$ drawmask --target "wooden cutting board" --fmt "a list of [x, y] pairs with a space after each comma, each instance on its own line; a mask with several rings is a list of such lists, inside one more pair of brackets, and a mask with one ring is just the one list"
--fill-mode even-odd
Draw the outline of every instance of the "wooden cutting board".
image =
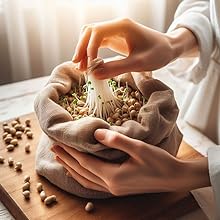
[[[14, 217], [19, 220], [28, 219], [44, 220], [48, 219], [59, 220], [75, 219], [84, 220], [128, 220], [165, 219], [172, 220], [198, 208], [197, 203], [189, 192], [179, 193], [168, 193], [148, 194], [125, 197], [100, 200], [91, 199], [91, 200], [80, 198], [69, 194], [58, 188], [42, 177], [37, 175], [34, 168], [35, 152], [39, 139], [41, 131], [38, 122], [34, 113], [20, 117], [22, 125], [27, 117], [31, 119], [31, 128], [34, 134], [34, 138], [30, 140], [23, 134], [22, 138], [19, 142], [19, 146], [12, 152], [7, 152], [5, 144], [2, 139], [2, 132], [3, 134], [2, 124], [0, 124], [0, 155], [4, 157], [6, 160], [4, 164], [0, 164], [0, 199], [9, 210]], [[36, 190], [37, 181], [43, 183], [47, 195], [56, 194], [58, 202], [50, 207], [45, 206], [41, 201], [38, 193]], [[182, 143], [178, 157], [186, 159], [189, 159], [201, 157], [201, 155], [186, 144]], [[31, 176], [31, 193], [30, 200], [25, 200], [22, 194], [23, 177], [27, 174]], [[23, 163], [23, 168], [22, 172], [16, 172], [13, 167], [11, 168], [8, 166], [7, 161], [8, 157], [13, 157], [15, 161], [19, 161]], [[95, 210], [90, 213], [85, 212], [84, 207], [88, 201], [92, 201], [95, 206]], [[31, 145], [31, 151], [29, 154], [25, 153], [24, 146], [28, 141]]]

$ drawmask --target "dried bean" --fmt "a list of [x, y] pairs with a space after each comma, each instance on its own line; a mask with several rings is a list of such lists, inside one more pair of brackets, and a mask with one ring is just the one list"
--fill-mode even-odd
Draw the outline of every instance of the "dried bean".
[[20, 130], [20, 131], [24, 132], [25, 128], [25, 125], [21, 125]]
[[123, 123], [122, 122], [119, 118], [115, 123], [115, 125], [119, 126]]
[[122, 123], [129, 120], [127, 119], [129, 118], [123, 118], [122, 121]]
[[124, 105], [122, 107], [122, 112], [127, 112], [128, 110], [128, 106]]
[[15, 146], [19, 145], [18, 144], [18, 140], [17, 139], [13, 139], [10, 141], [10, 145], [11, 144]]
[[10, 144], [6, 147], [7, 151], [13, 151], [15, 147], [13, 144]]
[[7, 136], [8, 137], [4, 138], [5, 143], [10, 143], [13, 138], [12, 137], [7, 135]]
[[127, 113], [125, 113], [121, 116], [124, 118], [128, 118], [129, 116], [129, 114]]
[[135, 102], [134, 105], [135, 109], [138, 110], [141, 108], [141, 104], [139, 102]]
[[19, 123], [15, 120], [14, 119], [11, 123], [11, 124], [13, 127]]
[[132, 98], [131, 100], [130, 98], [131, 105], [135, 105], [134, 104], [136, 101], [136, 99]]
[[138, 116], [137, 115], [137, 111], [136, 110], [132, 110], [130, 113], [131, 118]]
[[24, 131], [25, 135], [26, 133], [31, 131], [32, 130], [28, 127], [25, 127]]
[[20, 125], [20, 118], [18, 117], [14, 119], [16, 120], [14, 121], [17, 121]]
[[135, 96], [139, 101], [141, 99], [141, 95], [140, 92], [136, 91], [135, 92]]
[[22, 132], [21, 131], [17, 131], [15, 134], [15, 136], [19, 139], [21, 139], [22, 135]]
[[45, 191], [42, 190], [40, 193], [40, 197], [43, 202], [46, 198], [47, 197]]
[[17, 131], [21, 130], [22, 125], [20, 124], [16, 124], [14, 127], [16, 130]]
[[130, 113], [132, 110], [136, 110], [135, 109], [134, 105], [129, 106], [129, 109], [128, 109]]
[[3, 156], [0, 156], [0, 163], [3, 164], [5, 159], [4, 158]]
[[26, 134], [28, 138], [28, 139], [32, 139], [33, 137], [33, 133], [30, 131], [29, 130]]
[[22, 192], [23, 195], [25, 199], [29, 199], [30, 197], [30, 191], [28, 190], [26, 190]]
[[14, 159], [11, 157], [9, 157], [8, 160], [8, 164], [9, 166], [13, 166], [14, 164]]
[[3, 126], [4, 133], [5, 132], [11, 133], [10, 132], [10, 127], [8, 126]]
[[113, 114], [112, 117], [114, 119], [118, 119], [120, 116], [121, 115], [117, 112]]
[[2, 137], [4, 138], [2, 139], [6, 138], [6, 137], [8, 134], [8, 132], [4, 132]]
[[30, 127], [30, 123], [32, 121], [30, 119], [26, 119], [25, 122], [26, 126], [29, 127]]
[[90, 212], [94, 210], [94, 206], [92, 202], [88, 202], [85, 207], [85, 211], [88, 212]]
[[108, 123], [113, 123], [115, 121], [110, 117], [108, 117], [107, 120]]
[[43, 186], [42, 183], [37, 183], [37, 190], [39, 193], [43, 190]]
[[25, 175], [24, 178], [24, 183], [29, 182], [30, 182], [30, 176], [29, 175]]
[[22, 187], [22, 189], [23, 191], [30, 190], [30, 183], [29, 182], [25, 182]]
[[30, 152], [30, 144], [28, 142], [25, 146], [25, 152], [28, 153]]
[[21, 162], [16, 162], [15, 165], [15, 170], [17, 171], [21, 171], [22, 167], [22, 166]]
[[48, 205], [52, 204], [52, 203], [56, 202], [56, 196], [55, 195], [51, 195], [51, 196], [46, 197], [44, 201], [45, 204]]
[[17, 130], [13, 127], [11, 128], [10, 129], [10, 133], [13, 137], [15, 135], [16, 131]]

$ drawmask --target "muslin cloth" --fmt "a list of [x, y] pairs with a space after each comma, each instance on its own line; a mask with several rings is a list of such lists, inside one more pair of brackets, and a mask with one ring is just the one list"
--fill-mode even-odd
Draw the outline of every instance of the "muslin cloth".
[[45, 177], [51, 182], [66, 191], [81, 197], [90, 198], [104, 198], [114, 196], [107, 193], [87, 189], [82, 186], [72, 178], [65, 175], [65, 171], [63, 167], [54, 160], [54, 156], [50, 149], [54, 142], [60, 142], [69, 146], [74, 147], [78, 150], [112, 162], [122, 162], [128, 157], [125, 153], [117, 150], [110, 149], [100, 143], [98, 143], [94, 137], [95, 130], [99, 128], [104, 128], [116, 131], [133, 138], [138, 139], [164, 149], [173, 155], [176, 155], [182, 139], [182, 135], [177, 127], [176, 122], [178, 114], [178, 108], [176, 104], [172, 90], [160, 81], [152, 78], [145, 72], [138, 72], [127, 73], [115, 78], [115, 80], [120, 80], [121, 83], [126, 82], [132, 87], [140, 91], [147, 101], [141, 108], [138, 117], [138, 121], [130, 120], [126, 121], [120, 126], [111, 126], [105, 121], [99, 118], [87, 117], [74, 121], [69, 113], [58, 104], [59, 96], [67, 93], [74, 86], [84, 82], [83, 74], [77, 69], [75, 64], [71, 62], [65, 62], [54, 69], [47, 84], [37, 96], [35, 100], [35, 111], [42, 129], [43, 133], [38, 146], [36, 156], [36, 169], [37, 173]]

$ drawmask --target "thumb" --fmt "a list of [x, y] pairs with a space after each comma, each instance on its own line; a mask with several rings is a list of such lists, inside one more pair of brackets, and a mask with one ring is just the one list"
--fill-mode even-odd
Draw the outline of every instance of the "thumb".
[[137, 157], [137, 152], [139, 152], [140, 145], [140, 141], [138, 140], [133, 139], [126, 136], [117, 132], [106, 129], [97, 129], [94, 134], [95, 137], [97, 141], [108, 147], [120, 150], [130, 155], [130, 156]]
[[141, 69], [140, 60], [138, 56], [135, 55], [131, 55], [126, 58], [120, 60], [112, 61], [105, 63], [101, 65], [96, 69], [93, 72], [94, 76], [98, 79], [108, 79], [126, 72], [137, 71], [141, 71]]

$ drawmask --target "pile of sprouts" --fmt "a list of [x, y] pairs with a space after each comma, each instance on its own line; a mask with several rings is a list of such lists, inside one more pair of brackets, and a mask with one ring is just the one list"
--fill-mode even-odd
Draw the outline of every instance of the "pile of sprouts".
[[138, 113], [140, 109], [144, 104], [145, 100], [139, 91], [135, 90], [127, 84], [121, 85], [120, 81], [116, 82], [116, 81], [112, 79], [106, 80], [98, 80], [94, 77], [92, 73], [95, 68], [103, 62], [99, 57], [92, 62], [85, 75], [85, 85], [75, 85], [67, 94], [60, 96], [59, 104], [71, 114], [73, 120], [77, 120], [83, 117], [95, 117], [100, 118], [106, 121], [111, 125], [116, 125], [120, 126], [124, 122], [128, 120], [137, 120]]

